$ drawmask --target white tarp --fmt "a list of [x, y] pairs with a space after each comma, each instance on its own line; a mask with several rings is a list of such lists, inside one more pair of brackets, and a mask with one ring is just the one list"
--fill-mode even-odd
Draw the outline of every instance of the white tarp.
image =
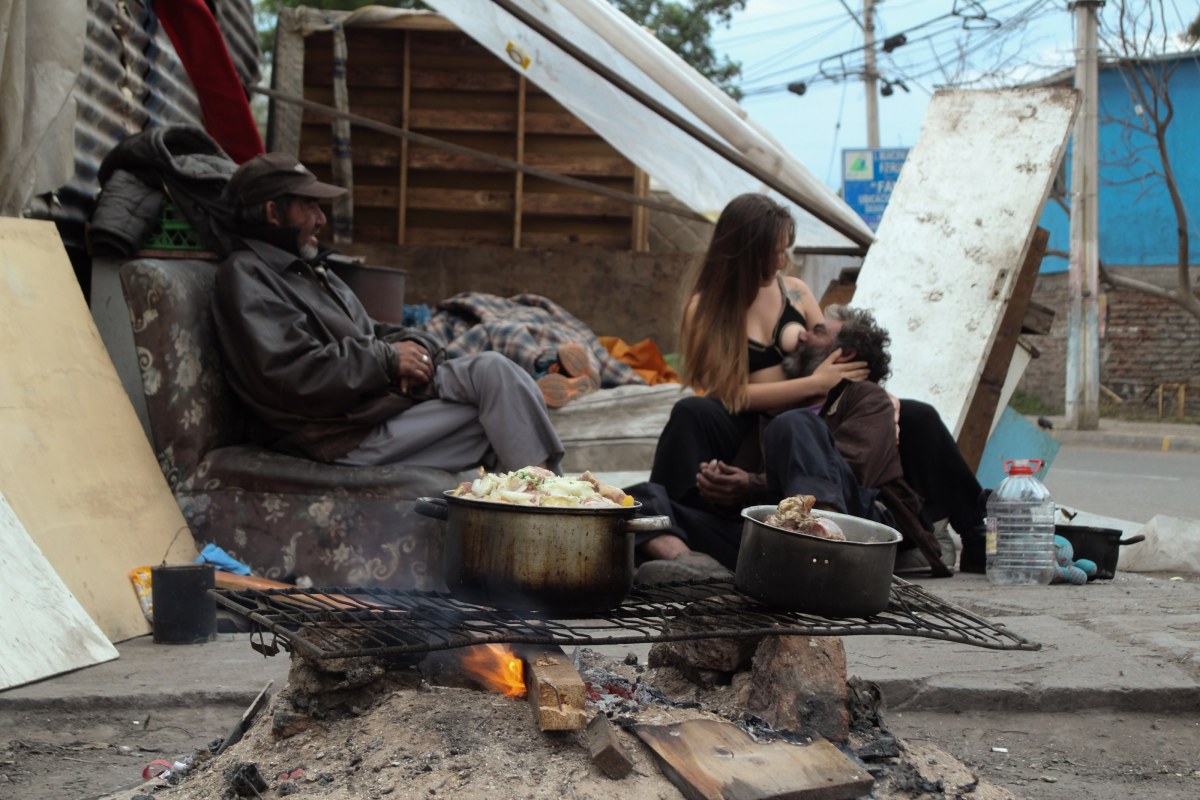
[[[484, 47], [540, 87], [689, 208], [714, 220], [728, 201], [743, 192], [763, 192], [788, 205], [797, 221], [797, 246], [818, 250], [857, 250], [874, 238], [868, 226], [827, 186], [810, 174], [790, 153], [751, 121], [744, 111], [654, 37], [611, 8], [605, 0], [572, 0], [562, 3], [539, 0], [512, 0], [516, 5], [663, 106], [743, 156], [782, 183], [806, 205], [854, 236], [855, 241], [765, 186], [762, 182], [640, 103], [489, 0], [431, 0], [428, 4]], [[311, 30], [329, 27], [334, 20], [344, 26], [378, 24], [391, 16], [413, 12], [370, 7], [347, 14], [318, 11], [306, 16], [301, 27]]]
[[53, 190], [67, 183], [74, 171], [74, 141], [75, 105], [71, 94], [83, 61], [87, 19], [86, 3], [81, 0], [0, 0], [0, 216], [19, 216], [33, 195]]

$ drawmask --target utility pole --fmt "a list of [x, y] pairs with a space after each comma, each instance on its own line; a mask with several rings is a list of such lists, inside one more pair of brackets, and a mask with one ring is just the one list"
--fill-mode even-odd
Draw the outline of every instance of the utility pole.
[[1099, 353], [1098, 158], [1098, 80], [1097, 13], [1105, 0], [1077, 0], [1068, 6], [1074, 12], [1076, 32], [1075, 54], [1076, 58], [1075, 86], [1081, 95], [1081, 105], [1072, 134], [1068, 329], [1065, 398], [1066, 423], [1069, 429], [1094, 430], [1098, 428], [1099, 412]]
[[869, 148], [879, 148], [879, 141], [878, 94], [877, 87], [878, 74], [876, 64], [874, 16], [875, 0], [864, 0], [862, 27], [864, 35], [864, 79], [866, 98], [867, 143]]

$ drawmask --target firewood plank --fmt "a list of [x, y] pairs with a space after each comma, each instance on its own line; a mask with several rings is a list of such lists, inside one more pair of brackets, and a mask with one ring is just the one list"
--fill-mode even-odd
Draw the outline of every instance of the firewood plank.
[[539, 729], [543, 731], [558, 730], [580, 730], [586, 726], [587, 720], [585, 709], [585, 686], [582, 678], [572, 664], [570, 659], [559, 647], [522, 648], [521, 655], [525, 663], [525, 680], [528, 699]]
[[633, 770], [633, 760], [621, 742], [615, 729], [604, 713], [597, 713], [587, 725], [586, 740], [589, 753], [593, 761], [603, 774], [612, 779], [620, 779], [625, 777]]
[[863, 766], [856, 763], [825, 739], [815, 735], [811, 743], [803, 745], [780, 741], [766, 743], [753, 741], [745, 730], [728, 722], [708, 719], [695, 719], [664, 726], [637, 725], [633, 731], [651, 748], [667, 778], [690, 800], [842, 800], [869, 795], [875, 781]]

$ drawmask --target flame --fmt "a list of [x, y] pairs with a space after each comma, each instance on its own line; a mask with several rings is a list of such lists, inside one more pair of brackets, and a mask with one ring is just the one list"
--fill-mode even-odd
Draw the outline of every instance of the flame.
[[463, 667], [482, 682], [487, 688], [510, 697], [525, 697], [526, 688], [523, 678], [523, 662], [509, 647], [497, 644], [488, 644], [471, 647], [462, 656]]

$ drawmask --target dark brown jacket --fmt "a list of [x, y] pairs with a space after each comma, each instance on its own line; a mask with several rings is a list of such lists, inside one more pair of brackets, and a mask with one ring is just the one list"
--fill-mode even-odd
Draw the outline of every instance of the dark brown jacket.
[[940, 560], [941, 548], [933, 534], [921, 521], [920, 514], [924, 501], [904, 478], [896, 437], [895, 409], [886, 391], [877, 384], [866, 381], [853, 382], [843, 381], [829, 395], [820, 413], [832, 432], [837, 449], [850, 467], [861, 485], [880, 490], [880, 498], [892, 513], [898, 528], [905, 538], [915, 543], [929, 562], [934, 575], [943, 576], [952, 574]]
[[260, 240], [245, 240], [246, 248], [234, 251], [218, 270], [213, 306], [216, 327], [231, 387], [256, 419], [255, 440], [270, 448], [322, 461], [333, 461], [355, 448], [375, 425], [409, 408], [416, 400], [402, 394], [395, 379], [397, 358], [390, 342], [412, 339], [436, 355], [442, 345], [426, 332], [373, 321], [345, 283], [322, 265], [316, 269], [295, 255]]

